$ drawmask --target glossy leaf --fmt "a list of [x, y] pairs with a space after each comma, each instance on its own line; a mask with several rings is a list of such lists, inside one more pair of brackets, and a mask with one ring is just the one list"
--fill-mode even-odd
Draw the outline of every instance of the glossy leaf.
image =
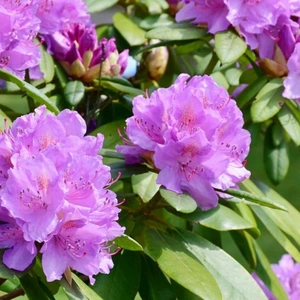
[[128, 251], [124, 251], [120, 254], [113, 256], [114, 266], [112, 270], [111, 270], [109, 274], [99, 274], [96, 276], [96, 282], [92, 288], [96, 293], [106, 300], [133, 300], [138, 291], [140, 281], [141, 271], [141, 264], [140, 255], [136, 252]]
[[249, 101], [253, 99], [256, 95], [267, 82], [267, 79], [264, 77], [260, 77], [257, 79], [245, 88], [236, 98], [237, 103], [240, 108], [244, 107]]
[[113, 17], [113, 23], [116, 28], [119, 32], [124, 38], [131, 46], [135, 46], [143, 44], [145, 41], [145, 34], [146, 32], [140, 28], [126, 15], [122, 13], [115, 13]]
[[299, 146], [300, 144], [300, 126], [299, 122], [292, 112], [291, 111], [286, 105], [284, 105], [278, 115], [278, 118], [281, 124], [285, 130], [297, 146]]
[[55, 68], [53, 59], [51, 55], [41, 46], [40, 48], [41, 50], [42, 57], [40, 61], [39, 66], [41, 71], [44, 75], [43, 78], [47, 84], [53, 80], [55, 73]]
[[133, 175], [132, 178], [132, 186], [134, 193], [138, 194], [144, 203], [145, 203], [149, 202], [158, 191], [160, 187], [161, 186], [156, 183], [157, 175], [157, 174], [152, 172], [148, 172], [143, 174], [137, 175]]
[[251, 107], [251, 115], [253, 122], [262, 122], [268, 120], [280, 111], [284, 99], [282, 95], [283, 89], [282, 80], [277, 78], [272, 80], [265, 85], [256, 96], [256, 100], [253, 103]]
[[75, 106], [83, 99], [85, 91], [84, 85], [83, 85], [82, 81], [76, 80], [72, 80], [74, 81], [69, 81], [66, 85], [64, 89], [64, 94], [67, 101], [67, 102], [73, 106]]
[[32, 85], [24, 81], [18, 77], [2, 69], [0, 69], [0, 79], [3, 79], [7, 81], [15, 83], [21, 90], [25, 91], [28, 96], [33, 98], [35, 100], [40, 104], [45, 104], [49, 110], [55, 113], [58, 113], [59, 111], [58, 109], [47, 96], [43, 94], [36, 88]]
[[236, 261], [233, 258], [220, 248], [214, 245], [200, 236], [185, 230], [179, 230], [179, 235], [176, 234], [177, 240], [182, 242], [189, 251], [198, 258], [214, 277], [217, 282], [222, 293], [222, 300], [239, 300], [246, 299], [250, 300], [255, 299], [267, 299], [250, 274]]
[[147, 248], [147, 252], [158, 264], [162, 271], [175, 281], [196, 295], [205, 300], [215, 299], [214, 300], [222, 299], [222, 296], [216, 281], [206, 268], [200, 263], [192, 253], [190, 253], [180, 241], [167, 235], [153, 230], [151, 230], [146, 233], [145, 238]]
[[89, 14], [99, 12], [107, 9], [115, 5], [118, 1], [119, 0], [100, 0], [102, 1], [96, 0], [84, 0], [87, 2], [88, 10]]
[[123, 249], [133, 251], [143, 251], [143, 248], [139, 243], [129, 236], [125, 234], [124, 233], [121, 237], [117, 237], [114, 241], [114, 245], [115, 244]]
[[271, 125], [266, 132], [265, 136], [264, 147], [264, 162], [267, 174], [272, 183], [276, 185], [280, 183], [286, 176], [288, 172], [289, 166], [289, 162], [288, 145], [283, 137], [283, 132], [281, 132], [282, 139], [279, 141], [276, 135], [276, 141], [277, 145], [274, 144], [274, 131], [277, 128]]
[[188, 195], [183, 193], [184, 194], [178, 194], [174, 192], [161, 188], [160, 191], [161, 196], [165, 199], [167, 203], [168, 203], [179, 212], [186, 213], [190, 213], [194, 211], [197, 207], [197, 204], [195, 200]]
[[103, 80], [102, 82], [101, 80], [101, 86], [104, 88], [109, 89], [122, 94], [126, 94], [134, 96], [140, 95], [144, 95], [144, 93], [142, 90], [138, 89], [125, 85], [115, 82]]
[[[262, 195], [253, 194], [248, 192], [236, 189], [227, 189], [225, 192], [225, 193], [239, 198], [243, 198], [251, 202], [259, 204], [263, 206], [265, 206], [286, 211], [286, 208], [279, 204], [273, 201]], [[240, 184], [243, 185], [245, 181]]]
[[194, 222], [198, 222], [202, 225], [219, 231], [240, 230], [245, 229], [254, 228], [254, 225], [244, 219], [234, 211], [227, 207], [219, 204], [216, 208], [207, 211], [203, 211], [198, 208], [193, 212], [189, 214], [176, 214], [183, 218]]
[[147, 30], [152, 29], [157, 27], [168, 26], [174, 23], [174, 19], [167, 14], [163, 14], [165, 13], [162, 14], [152, 15], [145, 18], [139, 23], [140, 27]]
[[266, 227], [272, 235], [277, 241], [287, 252], [291, 254], [296, 261], [300, 262], [300, 253], [297, 249], [287, 237], [277, 226], [263, 209], [259, 207], [253, 207], [252, 209]]
[[173, 24], [169, 26], [155, 28], [151, 30], [146, 33], [146, 38], [151, 39], [172, 40], [187, 40], [200, 39], [204, 37], [206, 33], [206, 31], [202, 29], [196, 27], [190, 24], [184, 23], [182, 24]]
[[220, 32], [216, 33], [215, 38], [215, 45], [216, 53], [221, 62], [224, 64], [236, 62], [239, 58], [239, 57], [243, 55], [247, 48], [247, 46], [243, 39], [238, 36], [237, 34], [231, 31], [222, 31], [224, 32]]

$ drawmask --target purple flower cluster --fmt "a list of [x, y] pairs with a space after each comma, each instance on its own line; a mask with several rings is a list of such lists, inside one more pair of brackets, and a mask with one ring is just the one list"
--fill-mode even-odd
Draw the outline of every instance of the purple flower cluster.
[[75, 78], [79, 78], [83, 81], [90, 82], [99, 77], [101, 72], [101, 76], [108, 76], [112, 77], [122, 75], [126, 68], [128, 59], [128, 49], [119, 54], [115, 42], [114, 37], [108, 40], [104, 37], [98, 44], [97, 35], [94, 26], [87, 26], [82, 23], [77, 23], [70, 25], [64, 29], [51, 34], [44, 35], [48, 47], [48, 51], [60, 62], [69, 75]]
[[38, 45], [34, 41], [38, 33], [47, 34], [64, 29], [75, 21], [87, 24], [90, 20], [90, 16], [87, 11], [86, 3], [82, 0], [58, 0], [54, 1], [50, 0], [10, 0], [0, 2], [0, 16], [2, 23], [0, 29], [0, 68], [4, 69], [24, 78], [26, 68], [30, 70], [30, 78], [41, 78], [42, 74], [39, 70], [38, 66], [41, 55]]
[[207, 210], [216, 206], [218, 202], [218, 197], [214, 188], [224, 190], [233, 187], [246, 178], [250, 177], [250, 172], [246, 170], [243, 163], [249, 151], [250, 137], [249, 132], [243, 129], [243, 117], [235, 101], [231, 99], [226, 90], [215, 83], [213, 79], [208, 76], [195, 76], [191, 78], [186, 74], [181, 74], [170, 88], [160, 88], [152, 93], [150, 97], [136, 96], [133, 101], [133, 116], [126, 120], [126, 133], [130, 140], [123, 139], [124, 145], [116, 147], [118, 151], [125, 154], [125, 158], [128, 163], [148, 162], [159, 172], [157, 182], [177, 193], [188, 192], [197, 202], [201, 209]]
[[[283, 287], [288, 296], [289, 300], [300, 300], [300, 264], [294, 262], [292, 258], [289, 254], [283, 255], [278, 264], [273, 264], [272, 267], [273, 270]], [[254, 272], [253, 276], [265, 293], [269, 300], [275, 300], [277, 299]]]
[[300, 79], [299, 65], [300, 63], [300, 52], [298, 44], [300, 40], [299, 30], [300, 28], [300, 2], [295, 0], [249, 0], [245, 1], [235, 0], [182, 0], [183, 8], [177, 13], [176, 18], [177, 21], [192, 19], [194, 24], [207, 24], [209, 32], [214, 33], [225, 30], [231, 25], [235, 27], [245, 39], [246, 43], [253, 49], [258, 49], [260, 58], [263, 59], [263, 64], [271, 67], [278, 77], [288, 75], [284, 82], [285, 89], [283, 96], [289, 98], [296, 99], [300, 98], [300, 89], [298, 83]]
[[108, 274], [113, 265], [110, 250], [113, 239], [123, 234], [124, 230], [117, 222], [119, 213], [118, 202], [114, 193], [108, 189], [112, 182], [109, 167], [102, 164], [102, 157], [97, 154], [102, 147], [103, 137], [100, 133], [97, 137], [85, 136], [86, 126], [84, 121], [77, 112], [68, 110], [61, 111], [58, 116], [46, 113], [45, 106], [36, 109], [34, 114], [29, 114], [16, 119], [10, 128], [5, 130], [0, 137], [0, 248], [5, 248], [3, 261], [9, 268], [22, 271], [30, 265], [38, 252], [42, 253], [42, 266], [48, 281], [61, 279], [62, 275], [68, 266], [90, 277], [90, 282], [95, 282], [92, 276], [100, 272]]

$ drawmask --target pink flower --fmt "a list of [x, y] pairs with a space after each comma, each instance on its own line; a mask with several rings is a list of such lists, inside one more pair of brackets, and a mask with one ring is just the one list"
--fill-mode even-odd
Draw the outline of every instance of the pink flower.
[[195, 76], [188, 81], [189, 75], [181, 74], [172, 86], [166, 89], [161, 88], [153, 92], [150, 97], [145, 98], [140, 96], [133, 99], [133, 117], [127, 119], [126, 133], [130, 141], [126, 141], [124, 146], [117, 146], [118, 151], [124, 153], [129, 163], [134, 163], [140, 161], [134, 157], [150, 162], [159, 172], [157, 182], [176, 193], [189, 192], [203, 210], [211, 209], [217, 205], [218, 198], [214, 188], [225, 190], [235, 185], [251, 175], [245, 168], [243, 162], [249, 151], [250, 133], [243, 129], [243, 117], [234, 100], [230, 99], [226, 90], [218, 85], [208, 76]]

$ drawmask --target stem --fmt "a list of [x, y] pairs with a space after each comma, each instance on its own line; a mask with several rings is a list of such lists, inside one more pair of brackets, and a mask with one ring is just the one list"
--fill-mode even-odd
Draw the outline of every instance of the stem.
[[[31, 97], [27, 95], [27, 99], [29, 110], [30, 112], [34, 112], [35, 107], [35, 103], [33, 99], [32, 97], [31, 99]], [[29, 71], [30, 70], [26, 69], [25, 74], [25, 81], [29, 83], [30, 83]]]
[[5, 295], [0, 297], [0, 300], [8, 300], [13, 299], [19, 296], [25, 295], [25, 293], [23, 289], [21, 288], [19, 289], [18, 289]]

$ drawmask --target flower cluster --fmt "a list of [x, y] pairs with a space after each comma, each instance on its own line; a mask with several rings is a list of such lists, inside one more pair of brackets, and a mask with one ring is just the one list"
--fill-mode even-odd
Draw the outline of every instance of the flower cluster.
[[3, 261], [10, 269], [23, 270], [29, 266], [38, 252], [42, 253], [42, 266], [48, 281], [59, 280], [68, 266], [90, 277], [90, 282], [95, 282], [92, 276], [100, 272], [108, 274], [113, 265], [110, 251], [113, 239], [123, 234], [124, 230], [117, 222], [119, 213], [118, 202], [114, 193], [108, 189], [112, 182], [109, 167], [102, 164], [102, 157], [97, 154], [102, 147], [103, 137], [100, 133], [97, 137], [85, 136], [86, 126], [84, 121], [77, 112], [68, 110], [61, 111], [58, 116], [47, 114], [45, 107], [40, 107], [35, 110], [35, 114], [26, 115], [16, 119], [12, 126], [1, 134], [0, 141], [1, 152], [0, 157], [0, 248], [5, 248]]
[[[283, 255], [278, 264], [273, 264], [272, 267], [273, 270], [283, 287], [288, 296], [288, 300], [296, 300], [300, 299], [300, 263], [294, 263], [292, 257], [288, 254]], [[258, 283], [262, 288], [269, 300], [275, 300], [277, 299], [254, 272], [253, 276]]]
[[186, 191], [196, 200], [200, 208], [204, 210], [211, 209], [217, 205], [218, 197], [214, 188], [222, 190], [234, 187], [241, 181], [250, 176], [250, 172], [245, 169], [243, 162], [249, 151], [250, 135], [248, 131], [242, 129], [243, 123], [242, 113], [223, 87], [219, 87], [210, 76], [195, 76], [189, 79], [189, 75], [182, 73], [170, 88], [160, 88], [152, 93], [150, 97], [136, 96], [133, 101], [133, 116], [126, 120], [126, 133], [130, 140], [123, 139], [124, 145], [116, 147], [118, 151], [125, 154], [126, 162], [135, 163], [146, 161], [152, 164], [155, 169], [159, 171], [157, 182], [163, 185], [168, 189], [178, 193]]
[[182, 0], [183, 8], [177, 13], [176, 18], [177, 21], [192, 19], [194, 24], [205, 23], [208, 27], [208, 31], [214, 34], [220, 31], [225, 30], [232, 24], [243, 37], [251, 49], [258, 49], [259, 55], [262, 60], [262, 67], [272, 72], [272, 75], [279, 77], [288, 75], [284, 82], [285, 89], [283, 96], [289, 98], [296, 99], [300, 98], [300, 89], [298, 83], [300, 76], [299, 70], [300, 52], [298, 44], [300, 40], [299, 34], [300, 16], [300, 2], [293, 0], [264, 0], [260, 1], [254, 0], [241, 1], [231, 0], [218, 0], [214, 1], [198, 0]]
[[87, 11], [86, 3], [82, 0], [73, 1], [71, 0], [58, 0], [54, 1], [48, 0], [13, 0], [9, 1], [1, 1], [0, 6], [0, 16], [3, 23], [0, 29], [0, 67], [24, 78], [26, 69], [30, 69], [30, 77], [34, 79], [42, 76], [38, 66], [41, 55], [38, 45], [34, 41], [38, 33], [47, 34], [62, 30], [74, 22], [74, 20], [82, 22], [86, 24], [90, 23], [90, 16]]
[[0, 68], [12, 72], [21, 77], [24, 77], [26, 69], [32, 68], [37, 66], [40, 58], [40, 53], [38, 47], [34, 44], [33, 40], [39, 31], [40, 21], [35, 15], [38, 8], [38, 0], [26, 1], [28, 0], [22, 0], [16, 1], [1, 1], [0, 6], [0, 17], [2, 24], [0, 27]]
[[108, 40], [104, 37], [98, 44], [97, 35], [94, 26], [87, 26], [82, 23], [75, 23], [62, 30], [58, 31], [53, 34], [44, 35], [48, 47], [48, 51], [59, 61], [70, 76], [80, 79], [86, 82], [90, 82], [99, 77], [101, 72], [101, 76], [110, 76], [112, 77], [122, 75], [126, 68], [128, 57], [128, 49], [119, 54], [115, 42], [114, 37]]

